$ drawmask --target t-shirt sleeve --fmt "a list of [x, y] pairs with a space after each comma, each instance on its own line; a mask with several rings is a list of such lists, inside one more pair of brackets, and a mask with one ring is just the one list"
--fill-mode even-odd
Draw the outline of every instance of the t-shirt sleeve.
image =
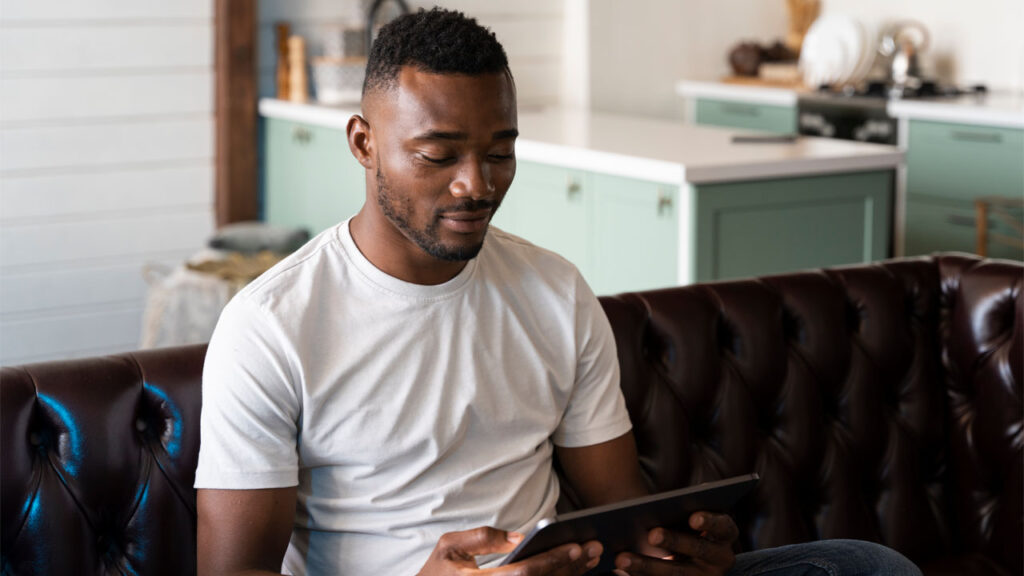
[[203, 371], [200, 450], [195, 480], [195, 488], [248, 489], [290, 487], [298, 484], [298, 429], [301, 401], [294, 384], [295, 380], [279, 335], [267, 314], [246, 297], [244, 292], [234, 298], [222, 312], [208, 348]]
[[560, 424], [551, 438], [556, 445], [564, 447], [580, 447], [596, 444], [617, 438], [631, 429], [631, 424], [620, 386], [620, 376], [618, 359], [614, 336], [607, 318], [599, 302], [582, 277], [577, 277], [576, 322], [577, 363], [574, 387], [568, 406]]

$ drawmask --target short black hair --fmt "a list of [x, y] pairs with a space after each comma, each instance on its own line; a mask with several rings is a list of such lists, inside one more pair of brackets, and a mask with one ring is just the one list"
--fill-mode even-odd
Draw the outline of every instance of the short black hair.
[[435, 7], [428, 11], [422, 10], [400, 16], [384, 26], [373, 43], [369, 54], [363, 88], [363, 95], [374, 89], [387, 89], [395, 85], [401, 66], [412, 65], [423, 71], [442, 74], [454, 74], [479, 75], [506, 72], [510, 75], [506, 53], [493, 32], [460, 12]]

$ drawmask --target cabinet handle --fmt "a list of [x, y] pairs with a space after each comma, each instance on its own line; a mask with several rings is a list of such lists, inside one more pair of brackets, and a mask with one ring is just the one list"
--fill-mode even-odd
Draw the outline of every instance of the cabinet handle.
[[1002, 134], [999, 133], [987, 132], [953, 131], [951, 134], [952, 139], [958, 141], [962, 142], [981, 143], [998, 144], [1002, 143]]
[[667, 210], [671, 211], [673, 204], [672, 193], [661, 188], [658, 189], [657, 204], [657, 212], [660, 217]]
[[567, 183], [567, 196], [569, 199], [573, 199], [577, 197], [582, 191], [582, 187], [577, 177], [569, 176]]
[[974, 227], [976, 223], [976, 219], [972, 217], [960, 215], [952, 214], [947, 216], [946, 222], [951, 225], [957, 226]]
[[304, 145], [309, 143], [312, 139], [313, 135], [311, 131], [301, 126], [296, 126], [293, 130], [292, 136], [293, 140], [299, 143]]
[[761, 109], [756, 106], [746, 105], [734, 103], [723, 103], [721, 106], [722, 111], [727, 114], [750, 117], [758, 117]]

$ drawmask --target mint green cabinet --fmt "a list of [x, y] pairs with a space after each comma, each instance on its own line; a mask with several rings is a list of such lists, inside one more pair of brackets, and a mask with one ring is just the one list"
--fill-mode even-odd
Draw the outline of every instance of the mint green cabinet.
[[314, 235], [356, 213], [361, 207], [365, 198], [365, 171], [351, 154], [344, 131], [271, 118], [265, 120], [264, 217], [269, 224], [306, 227]]
[[[974, 200], [990, 196], [1024, 199], [1024, 130], [1005, 128], [913, 120], [909, 124], [907, 151], [907, 191], [905, 233], [906, 238], [905, 253], [909, 255], [927, 254], [938, 251], [955, 251], [976, 252]], [[990, 242], [988, 256], [1018, 259], [1024, 259], [1024, 249]], [[1019, 234], [1004, 221], [990, 217], [989, 230], [994, 233], [1015, 236]]]
[[599, 260], [594, 270], [594, 282], [604, 294], [666, 287], [678, 284], [678, 264], [679, 234], [678, 215], [679, 187], [614, 176], [593, 174], [591, 178], [595, 206], [593, 243]]
[[894, 173], [890, 170], [856, 173], [695, 186], [696, 215], [694, 240], [696, 248], [696, 282], [772, 274], [796, 270], [880, 260], [890, 256]]
[[556, 166], [519, 161], [515, 178], [492, 222], [497, 227], [522, 237], [537, 245], [553, 250], [575, 264], [588, 281], [593, 277], [592, 248], [590, 233], [593, 195], [584, 190], [588, 175], [583, 172]]
[[795, 133], [797, 129], [797, 114], [795, 106], [768, 105], [743, 102], [697, 98], [696, 103], [696, 124], [775, 133]]
[[676, 204], [679, 187], [587, 172], [533, 162], [519, 161], [515, 180], [493, 222], [495, 226], [558, 253], [576, 265], [595, 293], [603, 294], [670, 286], [678, 283], [677, 266], [678, 228]]

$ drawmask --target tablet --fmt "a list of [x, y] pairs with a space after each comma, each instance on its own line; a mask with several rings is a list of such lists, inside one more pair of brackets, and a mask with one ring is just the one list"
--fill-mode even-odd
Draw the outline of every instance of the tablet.
[[592, 540], [599, 540], [604, 548], [600, 563], [591, 573], [602, 573], [614, 570], [614, 559], [620, 552], [640, 550], [642, 545], [646, 546], [648, 532], [655, 527], [693, 532], [688, 525], [690, 514], [699, 511], [725, 513], [756, 484], [759, 478], [757, 474], [749, 474], [588, 509], [557, 516], [552, 520], [542, 520], [501, 564], [503, 565], [519, 561], [567, 543], [582, 543]]

